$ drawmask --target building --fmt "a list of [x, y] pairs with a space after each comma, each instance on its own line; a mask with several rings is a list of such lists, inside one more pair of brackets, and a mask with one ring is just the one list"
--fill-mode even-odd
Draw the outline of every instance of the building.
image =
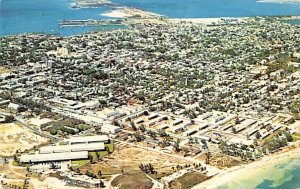
[[94, 188], [98, 188], [103, 186], [101, 180], [96, 178], [92, 178], [85, 175], [73, 174], [71, 173], [61, 172], [60, 175], [66, 182], [72, 185], [87, 187]]
[[13, 111], [18, 112], [24, 109], [24, 106], [20, 104], [11, 103], [11, 101], [8, 106], [9, 109]]
[[69, 145], [51, 146], [45, 146], [40, 148], [39, 153], [41, 154], [58, 153], [72, 152], [87, 151], [96, 151], [105, 150], [105, 146], [104, 143], [89, 143], [87, 144], [81, 144]]
[[83, 144], [87, 143], [85, 144], [94, 143], [106, 143], [106, 144], [110, 142], [108, 136], [106, 135], [95, 135], [97, 136], [92, 136], [76, 137], [72, 137], [68, 139], [63, 140], [70, 145], [77, 144]]
[[108, 138], [108, 136], [104, 135], [98, 135], [96, 136], [76, 137], [72, 137], [69, 139], [67, 139], [63, 142], [67, 143], [66, 145], [46, 146], [40, 148], [39, 153], [26, 155], [21, 155], [20, 160], [21, 163], [35, 163], [52, 162], [56, 162], [74, 160], [84, 160], [88, 159], [89, 152], [104, 151], [113, 152], [113, 144]]
[[71, 160], [75, 160], [88, 159], [88, 152], [86, 151], [83, 151], [79, 152], [71, 152], [57, 153], [41, 154], [23, 155], [20, 158], [20, 162], [23, 163], [34, 163], [49, 162], [62, 161]]
[[108, 134], [115, 134], [121, 131], [121, 128], [120, 127], [108, 124], [104, 124], [106, 125], [101, 126], [101, 132]]

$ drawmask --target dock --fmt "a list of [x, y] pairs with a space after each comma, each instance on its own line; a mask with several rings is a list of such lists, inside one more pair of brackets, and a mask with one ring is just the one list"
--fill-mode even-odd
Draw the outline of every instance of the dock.
[[77, 27], [94, 26], [99, 26], [114, 25], [118, 26], [119, 25], [124, 25], [122, 19], [105, 19], [95, 20], [89, 19], [87, 20], [59, 20], [59, 26], [60, 28], [67, 27]]

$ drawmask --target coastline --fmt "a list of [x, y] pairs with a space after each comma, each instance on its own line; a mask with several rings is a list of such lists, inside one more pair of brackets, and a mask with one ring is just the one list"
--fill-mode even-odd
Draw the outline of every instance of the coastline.
[[[273, 168], [276, 165], [282, 162], [292, 159], [296, 158], [300, 158], [300, 143], [298, 142], [294, 144], [296, 148], [286, 147], [289, 149], [283, 149], [282, 151], [266, 156], [259, 160], [243, 165], [226, 169], [217, 175], [210, 179], [193, 187], [193, 189], [211, 189], [226, 185], [231, 183], [235, 184], [237, 183], [241, 183], [245, 184], [244, 188], [247, 189], [247, 182], [238, 182], [241, 181], [249, 181], [249, 178], [258, 178], [255, 180], [256, 184], [260, 184], [263, 180], [269, 178], [264, 177], [268, 174], [272, 174], [268, 170]], [[285, 173], [278, 174], [277, 172], [279, 178], [283, 177]], [[250, 188], [254, 188], [249, 186], [248, 186]]]
[[115, 18], [160, 18], [162, 15], [157, 14], [152, 12], [146, 11], [137, 8], [122, 6], [121, 7], [117, 7], [112, 10], [102, 13], [99, 15], [103, 16]]
[[120, 9], [115, 9], [113, 10], [99, 14], [102, 16], [104, 16], [114, 18], [125, 18], [131, 16]]

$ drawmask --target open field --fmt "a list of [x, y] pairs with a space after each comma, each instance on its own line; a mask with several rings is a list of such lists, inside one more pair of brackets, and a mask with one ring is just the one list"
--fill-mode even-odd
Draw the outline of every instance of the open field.
[[[115, 151], [110, 155], [103, 157], [103, 161], [96, 163], [92, 164], [88, 164], [81, 167], [80, 168], [81, 173], [85, 173], [88, 170], [96, 174], [100, 170], [101, 170], [103, 178], [108, 179], [112, 176], [117, 174], [132, 175], [136, 174], [140, 176], [141, 172], [139, 166], [141, 163], [146, 164], [151, 163], [154, 167], [154, 168], [157, 173], [153, 175], [149, 175], [153, 178], [159, 179], [164, 176], [172, 174], [175, 170], [177, 165], [182, 165], [191, 164], [191, 162], [156, 153], [152, 151], [148, 151], [143, 149], [139, 149], [126, 146], [117, 146]], [[122, 178], [120, 182], [123, 180]]]
[[115, 187], [119, 187], [119, 189], [126, 189], [131, 188], [136, 189], [140, 188], [145, 189], [150, 189], [153, 185], [152, 181], [143, 173], [142, 172], [138, 172], [140, 173], [136, 173], [127, 175], [122, 175], [118, 176], [113, 180], [111, 184]]
[[170, 187], [172, 189], [186, 189], [190, 188], [195, 185], [209, 178], [209, 177], [206, 176], [200, 173], [196, 172], [191, 172], [193, 173], [189, 173], [185, 174], [177, 179], [171, 182]]
[[9, 123], [5, 124], [1, 124], [0, 127], [0, 156], [1, 156], [5, 157], [14, 155], [17, 150], [23, 151], [29, 149], [33, 148], [33, 147], [47, 142], [47, 139], [44, 138], [33, 133], [18, 125], [14, 123]]

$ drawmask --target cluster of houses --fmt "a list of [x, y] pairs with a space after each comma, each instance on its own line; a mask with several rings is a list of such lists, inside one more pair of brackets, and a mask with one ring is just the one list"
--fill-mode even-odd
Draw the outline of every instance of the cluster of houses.
[[[28, 34], [0, 37], [0, 65], [10, 68], [10, 73], [0, 73], [0, 106], [15, 114], [27, 110], [37, 115], [43, 111], [52, 113], [82, 121], [86, 124], [94, 126], [96, 133], [104, 133], [118, 137], [118, 133], [135, 134], [142, 132], [150, 134], [152, 138], [146, 140], [156, 144], [166, 142], [166, 136], [171, 137], [175, 146], [199, 149], [215, 149], [226, 141], [229, 147], [222, 149], [230, 153], [237, 153], [228, 148], [241, 148], [252, 146], [256, 140], [264, 139], [280, 130], [285, 129], [299, 114], [300, 71], [299, 26], [286, 24], [274, 19], [250, 18], [243, 20], [243, 26], [234, 19], [225, 21], [237, 24], [205, 26], [186, 22], [178, 23], [151, 24], [129, 29], [92, 33], [67, 37], [39, 34]], [[41, 147], [37, 153], [20, 155], [20, 163], [38, 165], [53, 162], [65, 162], [89, 159], [89, 152], [98, 151], [108, 151], [106, 143], [110, 142], [107, 135], [81, 137], [72, 136], [64, 141], [64, 145], [48, 146]], [[87, 182], [86, 177], [62, 172], [62, 176], [70, 182]], [[84, 186], [99, 187], [99, 180], [92, 180]], [[8, 114], [0, 114], [0, 122], [4, 122], [12, 117]], [[295, 116], [280, 116], [287, 113]], [[247, 154], [250, 150], [244, 153], [242, 149], [240, 154]]]
[[[118, 107], [122, 105], [138, 103], [147, 104], [153, 109], [170, 109], [177, 112], [167, 104], [177, 104], [185, 106], [197, 104], [202, 112], [214, 110], [236, 112], [247, 112], [247, 114], [257, 115], [281, 112], [289, 112], [291, 104], [296, 100], [300, 89], [299, 82], [299, 71], [298, 26], [285, 24], [278, 21], [271, 21], [262, 19], [243, 26], [235, 25], [207, 27], [187, 23], [151, 25], [137, 29], [121, 30], [74, 36], [67, 38], [43, 35], [27, 35], [10, 36], [1, 38], [2, 50], [0, 54], [2, 65], [12, 68], [12, 73], [1, 74], [0, 93], [12, 91], [14, 103], [25, 103], [23, 99], [58, 107], [67, 107], [70, 111], [79, 110], [93, 110], [105, 107]], [[280, 61], [280, 65], [275, 64]]]
[[[215, 111], [197, 115], [194, 119], [191, 119], [186, 116], [180, 115], [176, 115], [166, 112], [151, 112], [147, 110], [140, 110], [131, 114], [118, 119], [121, 127], [125, 129], [129, 127], [133, 128], [138, 131], [147, 131], [154, 132], [158, 136], [163, 132], [167, 135], [173, 137], [173, 141], [179, 140], [182, 147], [189, 146], [191, 141], [198, 141], [196, 145], [199, 149], [199, 144], [203, 146], [209, 144], [217, 146], [223, 141], [226, 141], [231, 144], [239, 144], [248, 146], [252, 146], [256, 140], [262, 140], [273, 134], [279, 130], [285, 129], [288, 125], [294, 121], [291, 116], [279, 116], [265, 117], [264, 119], [244, 118], [237, 114], [231, 114]], [[165, 138], [161, 137], [156, 137], [154, 143], [160, 143]], [[202, 145], [201, 141], [204, 141]]]

